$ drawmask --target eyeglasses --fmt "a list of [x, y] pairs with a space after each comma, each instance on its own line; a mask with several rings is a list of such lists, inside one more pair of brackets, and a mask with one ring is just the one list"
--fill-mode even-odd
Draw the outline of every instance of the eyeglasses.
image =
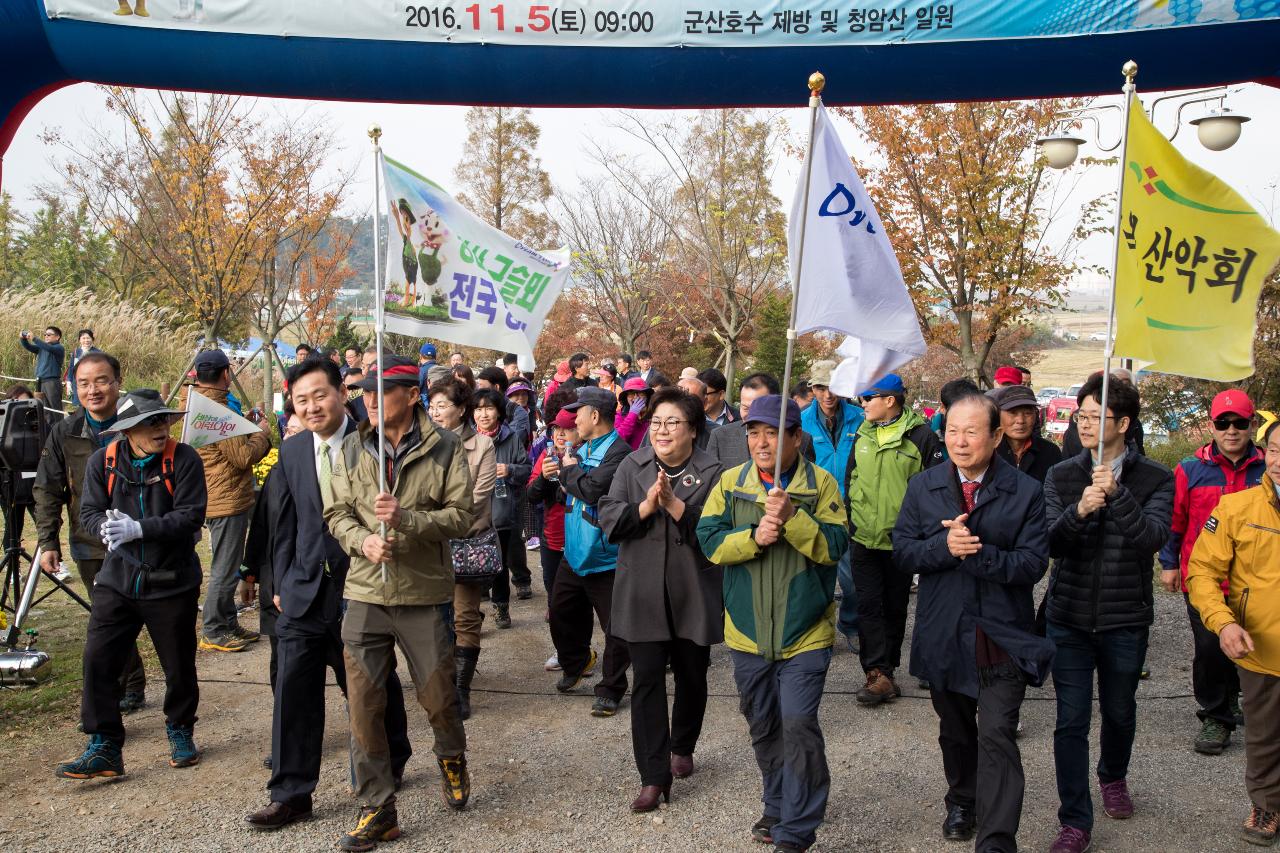
[[1213, 419], [1213, 424], [1214, 428], [1220, 431], [1225, 431], [1232, 428], [1242, 431], [1248, 430], [1251, 424], [1250, 420], [1242, 418], [1236, 418], [1221, 417]]
[[458, 408], [455, 404], [448, 402], [432, 402], [428, 407], [428, 413], [443, 413]]
[[[1084, 425], [1089, 426], [1099, 424], [1101, 419], [1098, 415], [1082, 415], [1078, 412], [1072, 414], [1071, 419], [1078, 425]], [[1116, 416], [1108, 415], [1105, 419], [1112, 420], [1116, 420]]]
[[651, 420], [649, 428], [652, 431], [657, 432], [665, 430], [668, 431], [673, 431], [683, 424], [690, 423], [686, 420], [673, 418], [664, 420]]
[[104, 390], [109, 388], [113, 385], [117, 384], [117, 380], [111, 378], [99, 377], [94, 380], [77, 380], [76, 385], [78, 390], [86, 390], [93, 388]]

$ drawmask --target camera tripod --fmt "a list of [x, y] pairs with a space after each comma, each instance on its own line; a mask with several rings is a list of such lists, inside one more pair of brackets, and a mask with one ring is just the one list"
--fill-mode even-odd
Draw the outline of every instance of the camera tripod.
[[[11, 649], [16, 646], [24, 622], [32, 607], [42, 602], [60, 589], [87, 610], [91, 607], [77, 592], [64, 582], [52, 576], [45, 576], [55, 585], [35, 599], [37, 584], [42, 573], [36, 559], [23, 551], [19, 531], [25, 507], [16, 503], [16, 477], [20, 475], [10, 470], [0, 468], [0, 506], [4, 516], [3, 557], [0, 561], [0, 608], [12, 614], [9, 629], [3, 645]], [[24, 560], [31, 564], [25, 582], [22, 576]]]

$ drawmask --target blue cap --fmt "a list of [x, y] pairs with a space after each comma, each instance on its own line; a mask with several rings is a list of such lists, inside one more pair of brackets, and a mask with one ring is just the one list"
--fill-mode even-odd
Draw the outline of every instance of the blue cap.
[[890, 373], [876, 381], [867, 389], [861, 392], [858, 396], [883, 395], [894, 395], [900, 398], [905, 395], [905, 388], [901, 377], [896, 374]]
[[[752, 403], [745, 419], [746, 424], [759, 422], [776, 428], [779, 423], [780, 409], [783, 399], [780, 395], [767, 395], [756, 398]], [[785, 428], [798, 427], [801, 423], [801, 416], [799, 406], [792, 400], [787, 398], [786, 405]]]
[[434, 344], [428, 342], [423, 344], [422, 344], [419, 351], [422, 356], [430, 358], [435, 358], [438, 353]]

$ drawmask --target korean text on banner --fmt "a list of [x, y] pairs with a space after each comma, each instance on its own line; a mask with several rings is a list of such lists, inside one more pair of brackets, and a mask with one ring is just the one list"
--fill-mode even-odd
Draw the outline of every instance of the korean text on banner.
[[259, 427], [230, 409], [208, 398], [193, 388], [188, 395], [187, 407], [188, 411], [184, 423], [184, 441], [192, 447], [198, 448], [240, 435], [254, 434], [260, 431]]
[[386, 330], [396, 333], [500, 350], [530, 357], [547, 314], [569, 279], [569, 250], [545, 252], [532, 249], [483, 222], [433, 182], [396, 161], [383, 156], [389, 222], [384, 297]]
[[1153, 126], [1137, 104], [1130, 111], [1127, 157], [1122, 194], [1116, 282], [1116, 335], [1113, 354], [1148, 362], [1152, 371], [1230, 382], [1252, 375], [1257, 305], [1263, 282], [1280, 258], [1280, 235], [1236, 192], [1212, 174], [1187, 161]]
[[[791, 209], [788, 238], [791, 270], [797, 270], [799, 252], [803, 252], [802, 280], [795, 283], [797, 293], [796, 334], [822, 330], [842, 332], [857, 341], [846, 341], [838, 351], [844, 359], [833, 377], [832, 391], [843, 396], [856, 396], [878, 378], [927, 351], [913, 303], [906, 288], [898, 261], [870, 198], [822, 105], [818, 106], [812, 148], [812, 168], [801, 172], [809, 175], [808, 210], [804, 209], [805, 188], [802, 176]], [[803, 248], [799, 234], [802, 219], [805, 223]]]

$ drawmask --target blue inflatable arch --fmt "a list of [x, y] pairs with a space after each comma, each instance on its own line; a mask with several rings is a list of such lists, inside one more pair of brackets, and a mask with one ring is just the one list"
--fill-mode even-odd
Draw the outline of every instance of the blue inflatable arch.
[[81, 81], [164, 89], [225, 92], [277, 97], [443, 104], [668, 107], [773, 106], [803, 104], [807, 75], [820, 68], [829, 79], [827, 98], [834, 105], [1024, 98], [1117, 92], [1121, 64], [1132, 57], [1140, 63], [1139, 87], [1151, 90], [1251, 81], [1280, 85], [1280, 0], [954, 0], [949, 4], [920, 0], [649, 0], [578, 0], [573, 10], [550, 1], [441, 0], [433, 5], [375, 0], [0, 0], [0, 47], [6, 60], [0, 86], [0, 157], [29, 109], [52, 90]]

